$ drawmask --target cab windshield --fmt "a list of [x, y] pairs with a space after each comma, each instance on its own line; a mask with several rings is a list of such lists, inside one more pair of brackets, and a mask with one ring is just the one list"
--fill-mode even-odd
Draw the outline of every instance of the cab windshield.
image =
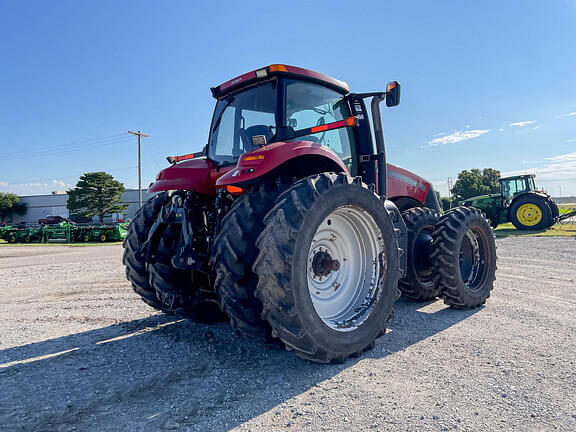
[[208, 153], [209, 158], [219, 164], [236, 163], [241, 155], [273, 140], [276, 134], [276, 117], [277, 81], [270, 81], [230, 95], [226, 98], [218, 101], [214, 113], [210, 134]]

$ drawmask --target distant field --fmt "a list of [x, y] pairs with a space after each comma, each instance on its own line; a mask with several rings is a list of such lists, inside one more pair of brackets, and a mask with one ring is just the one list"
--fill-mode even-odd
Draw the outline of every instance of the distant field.
[[500, 224], [494, 231], [494, 234], [498, 237], [520, 236], [525, 237], [538, 237], [559, 236], [576, 237], [576, 224], [573, 223], [569, 224], [556, 224], [549, 228], [544, 230], [519, 230], [515, 229], [512, 223]]

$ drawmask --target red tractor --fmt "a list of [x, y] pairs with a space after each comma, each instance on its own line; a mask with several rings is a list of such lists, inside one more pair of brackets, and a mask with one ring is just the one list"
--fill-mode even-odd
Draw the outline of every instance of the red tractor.
[[225, 313], [239, 334], [266, 341], [277, 340], [303, 358], [319, 362], [343, 361], [372, 347], [376, 338], [384, 334], [400, 289], [409, 298], [424, 300], [442, 296], [447, 304], [463, 309], [483, 305], [493, 286], [496, 264], [495, 244], [489, 224], [480, 209], [461, 207], [442, 215], [431, 183], [404, 169], [387, 164], [380, 114], [381, 101], [390, 107], [399, 105], [400, 83], [390, 82], [385, 92], [351, 93], [346, 83], [307, 69], [277, 64], [249, 72], [211, 89], [216, 102], [208, 143], [201, 154], [167, 158], [172, 165], [160, 172], [149, 191], [157, 194], [138, 211], [125, 240], [124, 264], [135, 291], [150, 305], [166, 312], [176, 312], [192, 317], [208, 313]]

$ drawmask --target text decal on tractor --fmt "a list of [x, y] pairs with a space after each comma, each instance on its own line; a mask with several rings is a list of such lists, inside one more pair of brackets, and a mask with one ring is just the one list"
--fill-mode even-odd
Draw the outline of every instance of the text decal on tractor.
[[302, 358], [318, 362], [338, 362], [371, 348], [378, 337], [384, 334], [400, 291], [411, 299], [428, 299], [440, 296], [452, 307], [476, 307], [484, 303], [492, 289], [495, 270], [495, 246], [491, 230], [482, 211], [459, 207], [442, 216], [432, 184], [414, 173], [387, 163], [379, 104], [396, 107], [400, 100], [400, 84], [393, 80], [383, 92], [351, 93], [347, 83], [313, 71], [289, 65], [274, 64], [239, 76], [211, 89], [216, 102], [207, 145], [200, 153], [167, 158], [172, 165], [161, 171], [148, 191], [156, 194], [139, 210], [124, 241], [126, 273], [135, 290], [147, 304], [168, 313], [180, 313], [192, 319], [228, 319], [239, 334], [262, 340], [277, 339]]

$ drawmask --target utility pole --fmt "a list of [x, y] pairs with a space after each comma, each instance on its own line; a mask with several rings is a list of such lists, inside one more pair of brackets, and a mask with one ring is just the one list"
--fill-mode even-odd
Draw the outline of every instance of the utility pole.
[[138, 139], [138, 186], [139, 204], [139, 208], [142, 207], [142, 194], [141, 173], [141, 137], [149, 137], [149, 135], [141, 133], [141, 131], [136, 132], [130, 131], [127, 132], [130, 134], [137, 135]]
[[452, 208], [452, 197], [451, 192], [453, 185], [453, 181], [451, 177], [448, 177], [447, 182], [448, 189], [449, 207]]

